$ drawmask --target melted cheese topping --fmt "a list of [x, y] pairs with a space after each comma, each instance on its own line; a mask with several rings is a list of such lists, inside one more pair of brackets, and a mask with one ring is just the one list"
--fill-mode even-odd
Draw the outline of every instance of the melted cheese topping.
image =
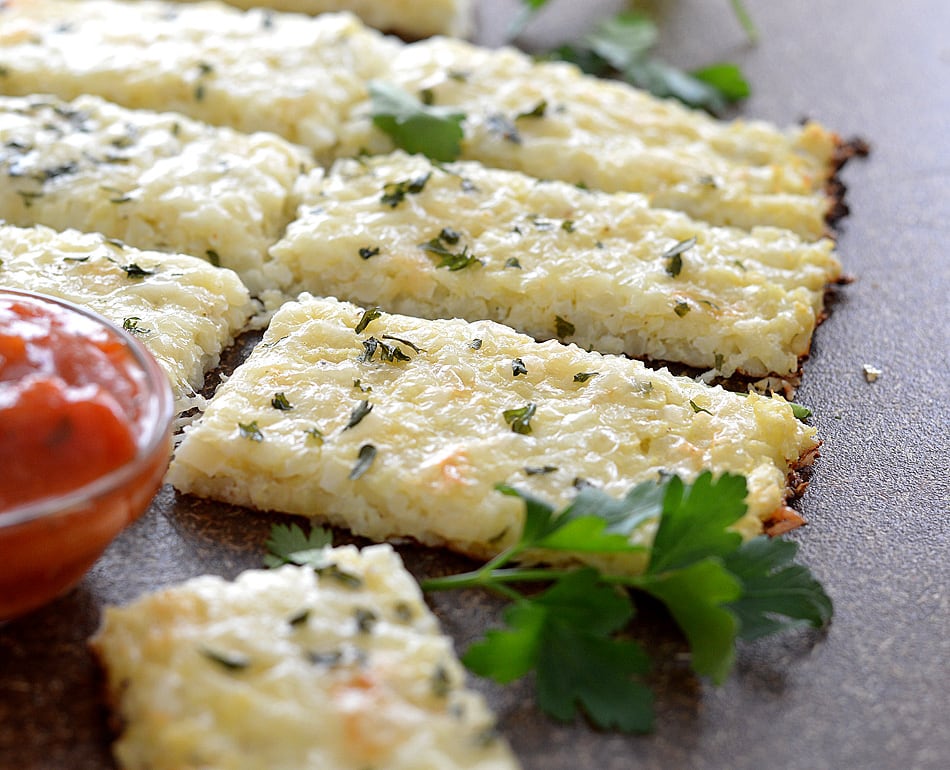
[[[405, 45], [363, 28], [352, 16], [328, 14], [311, 19], [289, 14], [243, 13], [211, 3], [181, 7], [149, 2], [10, 0], [0, 26], [0, 91], [21, 94], [51, 91], [68, 98], [88, 91], [128, 106], [177, 110], [210, 122], [246, 130], [270, 130], [313, 149], [322, 162], [367, 150], [377, 153], [393, 149], [389, 139], [371, 126], [367, 80], [385, 79], [416, 95], [425, 88], [438, 105], [454, 105], [466, 113], [464, 157], [484, 163], [600, 189], [649, 192], [655, 205], [676, 208], [719, 225], [784, 227], [810, 239], [823, 235], [828, 201], [824, 193], [837, 137], [815, 123], [784, 131], [762, 122], [723, 122], [621, 83], [598, 80], [565, 63], [538, 63], [513, 49], [491, 50], [441, 38]], [[543, 102], [543, 116], [523, 117], [535, 113]]]
[[[434, 166], [422, 156], [396, 155], [338, 163], [329, 175], [315, 174], [301, 186], [302, 205], [286, 236], [271, 251], [275, 267], [290, 275], [294, 289], [324, 294], [409, 315], [497, 320], [539, 339], [559, 338], [601, 351], [679, 362], [729, 375], [737, 371], [754, 376], [794, 374], [809, 347], [827, 284], [841, 274], [831, 241], [803, 242], [792, 233], [774, 228], [756, 228], [751, 233], [699, 223], [680, 213], [651, 208], [643, 195], [588, 192], [564, 183], [542, 182], [518, 173], [486, 169], [476, 162]], [[457, 271], [438, 266], [443, 258], [419, 247], [436, 239], [446, 252], [476, 257], [479, 261]], [[697, 243], [682, 254], [679, 274], [670, 276], [671, 259], [662, 256], [677, 243], [695, 238]], [[415, 180], [421, 191], [406, 191]], [[386, 198], [401, 183], [402, 193]]]
[[[495, 483], [511, 483], [561, 507], [570, 500], [580, 477], [619, 497], [635, 484], [671, 471], [690, 481], [704, 469], [742, 474], [748, 480], [748, 514], [738, 525], [745, 534], [758, 533], [763, 519], [782, 506], [790, 464], [817, 445], [813, 430], [794, 418], [790, 405], [780, 398], [736, 394], [650, 369], [635, 361], [588, 352], [552, 341], [541, 344], [494, 322], [430, 321], [385, 313], [357, 335], [354, 331], [364, 311], [348, 303], [306, 297], [283, 306], [249, 359], [220, 387], [200, 421], [187, 430], [167, 477], [179, 490], [254, 508], [321, 517], [376, 540], [402, 535], [484, 556], [511, 545], [521, 528], [523, 504], [494, 490]], [[503, 412], [525, 408], [535, 404], [530, 434], [514, 433]], [[381, 343], [396, 345], [409, 360], [384, 361]], [[377, 350], [368, 362], [364, 345], [373, 336]], [[272, 400], [282, 392], [291, 408], [277, 409]], [[574, 380], [577, 373], [595, 373], [583, 382]], [[528, 372], [515, 375], [517, 358]], [[548, 465], [553, 471], [531, 473]]]
[[493, 734], [493, 719], [480, 696], [464, 688], [464, 672], [400, 559], [388, 546], [371, 546], [360, 552], [351, 546], [325, 550], [327, 564], [338, 568], [318, 575], [309, 567], [286, 566], [275, 571], [247, 571], [232, 582], [208, 575], [142, 598], [125, 608], [106, 607], [102, 625], [91, 643], [105, 667], [112, 701], [125, 728], [113, 751], [124, 770], [262, 770], [364, 770], [372, 766], [389, 770], [514, 770], [519, 766], [505, 743]]
[[98, 235], [69, 231], [58, 233], [46, 227], [22, 228], [0, 224], [0, 286], [37, 292], [70, 301], [99, 313], [121, 327], [131, 328], [167, 373], [181, 409], [188, 405], [187, 399], [202, 385], [205, 373], [217, 365], [220, 354], [247, 321], [253, 309], [246, 288], [232, 271], [214, 267], [194, 257], [136, 250]]
[[[837, 140], [833, 134], [814, 122], [784, 131], [761, 121], [721, 121], [669, 99], [663, 100], [620, 82], [592, 78], [567, 63], [540, 63], [512, 48], [490, 50], [452, 39], [433, 39], [402, 47], [383, 78], [416, 95], [424, 89], [435, 105], [457, 107], [466, 113], [463, 157], [491, 166], [518, 170], [542, 179], [557, 179], [602, 190], [647, 192], [654, 205], [678, 209], [714, 224], [751, 228], [757, 225], [782, 226], [810, 239], [824, 235], [828, 201], [824, 190]], [[371, 127], [365, 104], [356, 123], [348, 128], [338, 154], [355, 154], [359, 151], [384, 152], [392, 147], [388, 138]]]
[[357, 15], [368, 25], [384, 30], [393, 31], [412, 38], [419, 38], [440, 34], [466, 38], [472, 31], [472, 6], [470, 0], [427, 0], [423, 3], [416, 0], [224, 0], [227, 4], [247, 9], [258, 7], [267, 7], [278, 11], [315, 14], [330, 12], [348, 11]]
[[299, 174], [313, 165], [305, 152], [270, 134], [243, 135], [229, 129], [213, 128], [176, 115], [131, 111], [88, 96], [67, 103], [49, 97], [0, 98], [0, 176], [7, 180], [0, 190], [0, 218], [17, 225], [43, 224], [56, 228], [99, 232], [141, 248], [159, 249], [196, 255], [237, 271], [254, 291], [263, 290], [261, 268], [268, 247], [279, 238], [294, 212], [288, 195]]

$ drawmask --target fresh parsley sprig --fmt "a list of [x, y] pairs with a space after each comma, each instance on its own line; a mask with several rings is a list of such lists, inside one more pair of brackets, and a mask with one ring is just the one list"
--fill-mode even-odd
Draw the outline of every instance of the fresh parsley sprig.
[[[514, 602], [505, 614], [506, 629], [490, 631], [467, 651], [462, 660], [476, 673], [504, 683], [534, 671], [539, 707], [554, 718], [565, 720], [582, 711], [600, 728], [634, 732], [648, 731], [652, 723], [651, 696], [642, 679], [647, 653], [620, 633], [635, 613], [627, 588], [645, 592], [664, 604], [682, 630], [690, 647], [693, 670], [721, 684], [734, 663], [736, 640], [755, 638], [804, 624], [820, 627], [828, 623], [833, 610], [829, 597], [805, 567], [791, 563], [797, 550], [795, 543], [761, 537], [746, 542], [729, 528], [746, 513], [744, 477], [726, 474], [715, 480], [707, 471], [688, 486], [677, 477], [637, 485], [620, 501], [593, 487], [582, 488], [568, 508], [556, 513], [549, 504], [510, 487], [499, 487], [501, 493], [520, 496], [525, 506], [525, 521], [519, 541], [474, 572], [423, 581], [424, 591], [479, 587], [500, 593]], [[527, 551], [536, 555], [544, 550], [577, 553], [645, 553], [648, 565], [641, 575], [604, 574], [588, 567], [562, 569], [510, 565]], [[648, 522], [656, 522], [657, 529], [651, 549], [630, 543], [630, 534]], [[539, 594], [523, 594], [511, 586], [541, 581], [552, 585]]]
[[[474, 673], [505, 683], [533, 673], [539, 707], [553, 718], [566, 722], [582, 712], [599, 728], [637, 733], [649, 731], [653, 723], [652, 694], [644, 680], [651, 662], [643, 647], [624, 634], [636, 612], [629, 589], [647, 593], [664, 604], [683, 632], [691, 651], [693, 671], [721, 684], [733, 666], [737, 639], [753, 639], [803, 625], [822, 627], [832, 619], [832, 601], [806, 567], [792, 563], [798, 548], [793, 542], [759, 537], [746, 542], [730, 528], [746, 513], [744, 477], [726, 474], [716, 478], [706, 471], [688, 485], [675, 476], [637, 485], [619, 500], [592, 486], [583, 486], [568, 506], [559, 512], [548, 503], [511, 486], [499, 485], [499, 493], [520, 498], [524, 505], [524, 518], [519, 540], [475, 571], [421, 581], [424, 591], [485, 588], [512, 601], [504, 614], [505, 628], [491, 630], [469, 647], [461, 659]], [[555, 567], [517, 565], [529, 552], [534, 562], [547, 551], [574, 554], [624, 554], [645, 564], [642, 574], [608, 574], [586, 566]], [[286, 534], [272, 535], [272, 561], [309, 564], [303, 533]], [[631, 542], [631, 535], [644, 525], [657, 527], [651, 547]], [[539, 593], [525, 587], [539, 583], [548, 584]]]
[[572, 62], [586, 72], [598, 76], [615, 76], [660, 97], [672, 97], [690, 106], [702, 108], [717, 114], [723, 112], [729, 104], [746, 98], [751, 91], [738, 65], [722, 61], [691, 72], [685, 72], [650, 54], [659, 34], [656, 25], [647, 15], [636, 12], [625, 12], [605, 20], [578, 42], [564, 45], [554, 50], [548, 57]]
[[464, 135], [462, 124], [465, 114], [455, 109], [426, 104], [393, 84], [373, 79], [368, 85], [373, 123], [390, 137], [396, 146], [411, 154], [420, 153], [434, 160], [446, 162], [457, 159], [460, 153], [460, 144]]

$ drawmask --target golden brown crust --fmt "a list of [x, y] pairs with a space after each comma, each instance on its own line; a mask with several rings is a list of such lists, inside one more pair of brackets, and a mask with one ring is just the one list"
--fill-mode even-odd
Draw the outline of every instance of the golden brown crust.
[[833, 236], [837, 223], [849, 214], [850, 210], [845, 201], [847, 188], [840, 177], [840, 172], [851, 159], [858, 157], [867, 157], [870, 152], [870, 144], [861, 137], [853, 137], [846, 140], [836, 136], [836, 146], [830, 161], [825, 189], [829, 202], [825, 218]]

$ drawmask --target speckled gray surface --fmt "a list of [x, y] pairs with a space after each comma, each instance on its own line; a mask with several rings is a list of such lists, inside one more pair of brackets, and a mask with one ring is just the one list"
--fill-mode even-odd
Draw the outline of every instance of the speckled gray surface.
[[[847, 270], [858, 279], [840, 292], [828, 321], [819, 330], [798, 400], [811, 406], [826, 446], [799, 508], [811, 524], [796, 534], [804, 559], [823, 580], [836, 603], [835, 621], [826, 634], [795, 634], [742, 647], [736, 673], [718, 690], [689, 676], [678, 641], [663, 618], [644, 607], [644, 638], [658, 660], [658, 726], [654, 735], [637, 738], [598, 734], [582, 724], [558, 727], [536, 714], [526, 685], [484, 687], [527, 770], [620, 770], [628, 768], [942, 768], [950, 765], [950, 599], [950, 540], [948, 328], [950, 196], [950, 4], [944, 0], [799, 0], [795, 3], [747, 2], [761, 30], [762, 44], [750, 50], [723, 2], [665, 0], [664, 49], [669, 59], [688, 66], [726, 57], [742, 62], [756, 90], [742, 114], [788, 124], [810, 115], [846, 135], [863, 135], [874, 146], [871, 160], [851, 164], [845, 174], [852, 214], [843, 226], [838, 246]], [[127, 601], [147, 589], [209, 571], [231, 576], [258, 563], [270, 519], [181, 499], [165, 488], [147, 515], [114, 544], [77, 590], [37, 613], [0, 628], [0, 768], [110, 769], [105, 716], [98, 698], [96, 672], [84, 646], [104, 603]], [[497, 615], [498, 606], [482, 596], [438, 596], [433, 607], [461, 648]], [[463, 562], [450, 555], [406, 547], [403, 552], [412, 571], [427, 575]], [[870, 385], [861, 374], [864, 363], [882, 369], [880, 380]]]

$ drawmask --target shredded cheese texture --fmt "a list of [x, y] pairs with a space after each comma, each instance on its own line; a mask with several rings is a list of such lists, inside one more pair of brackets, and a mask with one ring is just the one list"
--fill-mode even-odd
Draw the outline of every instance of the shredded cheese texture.
[[106, 607], [101, 627], [90, 643], [105, 666], [113, 706], [125, 729], [114, 745], [114, 755], [123, 770], [262, 770], [362, 770], [372, 767], [394, 770], [516, 770], [519, 766], [505, 742], [493, 733], [494, 720], [480, 696], [465, 688], [464, 672], [412, 578], [389, 546], [371, 546], [360, 552], [351, 546], [325, 550], [327, 569], [287, 566], [274, 571], [246, 571], [233, 582], [206, 575], [139, 599], [127, 607]]
[[96, 234], [86, 234], [71, 230], [60, 233], [44, 227], [23, 228], [0, 224], [0, 283], [2, 287], [37, 292], [70, 301], [98, 313], [132, 333], [149, 349], [168, 376], [180, 409], [188, 408], [196, 390], [202, 386], [205, 373], [217, 366], [220, 353], [233, 342], [234, 335], [245, 325], [253, 310], [248, 291], [234, 272], [188, 256], [138, 250]]
[[[652, 208], [643, 194], [589, 192], [561, 182], [543, 182], [519, 173], [490, 169], [473, 162], [434, 165], [423, 157], [400, 154], [338, 162], [327, 176], [319, 171], [301, 182], [299, 214], [281, 241], [271, 249], [276, 282], [290, 280], [293, 292], [309, 291], [426, 318], [492, 319], [539, 339], [557, 338], [604, 352], [680, 362], [728, 376], [738, 371], [751, 376], [794, 375], [809, 348], [827, 285], [841, 274], [831, 241], [808, 242], [783, 229], [760, 227], [751, 232], [711, 226], [674, 211]], [[686, 251], [667, 258], [679, 243]]]
[[237, 271], [254, 291], [263, 290], [261, 269], [269, 247], [279, 238], [294, 212], [290, 192], [298, 175], [313, 166], [308, 153], [271, 134], [243, 135], [229, 129], [211, 127], [175, 114], [127, 110], [86, 95], [68, 103], [51, 97], [0, 97], [0, 175], [6, 182], [0, 189], [0, 218], [17, 225], [43, 224], [56, 228], [99, 232], [138, 247], [191, 254]]
[[[364, 310], [348, 303], [304, 297], [281, 307], [254, 353], [219, 389], [199, 422], [186, 431], [167, 478], [180, 491], [259, 509], [320, 517], [376, 540], [402, 535], [479, 556], [493, 554], [516, 541], [524, 515], [522, 503], [493, 490], [498, 482], [518, 486], [560, 507], [570, 501], [581, 479], [619, 497], [636, 483], [674, 472], [689, 482], [704, 470], [742, 474], [748, 481], [748, 513], [738, 526], [746, 536], [761, 532], [761, 520], [782, 507], [790, 465], [817, 446], [814, 429], [795, 419], [790, 405], [779, 397], [744, 396], [644, 367], [640, 362], [585, 351], [553, 341], [540, 343], [493, 322], [431, 321], [383, 313], [356, 332]], [[622, 568], [642, 569], [638, 561]], [[637, 532], [641, 542], [651, 533]]]
[[386, 31], [392, 31], [411, 38], [420, 38], [435, 35], [447, 35], [457, 37], [468, 37], [473, 31], [473, 8], [470, 0], [382, 0], [224, 0], [227, 4], [246, 9], [265, 7], [279, 11], [312, 14], [346, 11], [356, 14], [368, 25]]
[[252, 10], [245, 13], [216, 4], [182, 5], [143, 1], [125, 4], [116, 0], [10, 0], [0, 13], [0, 91], [13, 94], [52, 92], [66, 98], [90, 92], [131, 107], [179, 111], [200, 119], [246, 131], [269, 130], [312, 149], [322, 163], [363, 151], [378, 153], [393, 149], [388, 137], [372, 126], [368, 81], [375, 79], [389, 82], [415, 95], [423, 93], [437, 105], [457, 107], [467, 115], [462, 153], [468, 159], [600, 189], [649, 192], [655, 205], [680, 209], [718, 225], [785, 227], [808, 239], [822, 236], [829, 203], [824, 191], [838, 137], [814, 122], [784, 131], [763, 122], [723, 122], [623, 84], [595, 79], [564, 63], [539, 63], [514, 49], [490, 50], [443, 37], [406, 45], [367, 28], [349, 14], [325, 14], [314, 18]]

